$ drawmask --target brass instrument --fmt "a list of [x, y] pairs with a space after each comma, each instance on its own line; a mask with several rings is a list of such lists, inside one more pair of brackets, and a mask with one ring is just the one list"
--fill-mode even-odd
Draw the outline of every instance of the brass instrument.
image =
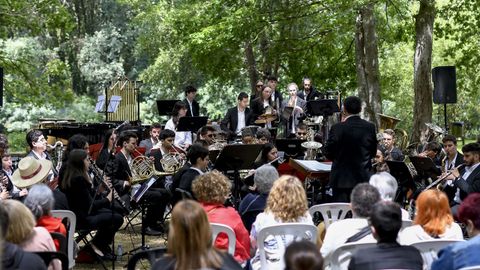
[[315, 133], [316, 132], [312, 129], [314, 128], [309, 127], [307, 131], [307, 135], [308, 141], [302, 143], [301, 145], [302, 147], [307, 149], [305, 157], [305, 160], [313, 160], [316, 158], [317, 152], [322, 146], [322, 144], [318, 142], [314, 141]]
[[105, 180], [103, 176], [104, 176], [103, 172], [102, 171], [94, 162], [91, 157], [88, 157], [90, 162], [90, 168], [89, 166], [90, 171], [94, 174], [94, 179], [98, 179], [100, 181], [99, 185], [102, 184], [107, 188], [107, 191], [112, 191], [113, 197], [127, 212], [127, 213], [130, 212], [128, 207], [125, 202], [119, 195], [118, 193], [111, 183], [111, 182]]
[[[131, 169], [132, 175], [130, 180], [130, 184], [133, 185], [141, 183], [149, 179], [153, 176], [165, 176], [172, 175], [173, 172], [165, 170], [165, 168], [162, 161], [166, 156], [162, 158], [161, 162], [165, 172], [160, 172], [155, 169], [154, 162], [152, 159], [143, 155], [139, 155], [132, 160]], [[139, 150], [134, 150], [137, 151]]]
[[462, 164], [453, 169], [445, 172], [443, 176], [441, 176], [436, 180], [434, 181], [424, 189], [427, 190], [435, 186], [438, 188], [436, 189], [444, 189], [440, 187], [443, 186], [443, 182], [446, 178], [452, 174], [454, 170], [458, 170], [462, 167], [466, 165]]
[[47, 144], [47, 150], [51, 151], [53, 150], [55, 151], [55, 155], [56, 163], [54, 167], [53, 168], [58, 172], [59, 172], [62, 165], [62, 162], [64, 147], [63, 143], [60, 141], [56, 141], [55, 144], [51, 145], [52, 144]]
[[183, 154], [178, 151], [177, 147], [173, 146], [173, 148], [175, 151], [175, 153], [168, 153], [162, 156], [162, 158], [160, 162], [165, 173], [169, 174], [173, 174], [177, 171], [182, 167], [183, 167], [186, 161], [186, 159], [184, 155], [184, 152]]
[[0, 192], [4, 192], [7, 191], [8, 179], [8, 178], [3, 170], [1, 170], [0, 175], [1, 179], [0, 177]]

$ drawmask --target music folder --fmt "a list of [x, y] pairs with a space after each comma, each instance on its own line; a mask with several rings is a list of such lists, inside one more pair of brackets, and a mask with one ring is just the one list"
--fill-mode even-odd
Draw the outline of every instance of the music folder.
[[412, 156], [408, 158], [410, 159], [410, 160], [414, 166], [417, 172], [418, 176], [423, 177], [429, 177], [433, 179], [436, 179], [441, 173], [441, 169], [436, 166], [433, 161], [433, 160], [428, 157]]
[[254, 163], [256, 159], [259, 155], [264, 145], [258, 144], [233, 144], [231, 145], [226, 145], [223, 149], [218, 156], [214, 165], [215, 169], [222, 171], [235, 170], [252, 169]]
[[189, 117], [185, 116], [180, 118], [179, 121], [177, 128], [177, 131], [185, 131], [195, 133], [202, 127], [206, 125], [208, 121], [208, 117], [203, 116], [193, 117]]
[[390, 171], [390, 173], [397, 181], [399, 185], [405, 185], [410, 182], [413, 181], [413, 177], [408, 167], [405, 162], [401, 161], [393, 161], [387, 160], [386, 162]]

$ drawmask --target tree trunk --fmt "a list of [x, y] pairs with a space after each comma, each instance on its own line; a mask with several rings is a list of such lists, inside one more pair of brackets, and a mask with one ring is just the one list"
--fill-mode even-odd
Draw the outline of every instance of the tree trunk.
[[431, 64], [432, 57], [433, 27], [435, 15], [435, 0], [421, 0], [419, 11], [415, 18], [416, 41], [415, 42], [414, 69], [414, 89], [413, 130], [410, 142], [424, 142], [426, 127], [424, 123], [431, 122], [433, 109], [432, 100]]
[[378, 50], [374, 12], [374, 4], [368, 4], [359, 11], [356, 21], [356, 27], [355, 42], [357, 79], [359, 96], [364, 103], [363, 113], [365, 118], [366, 119], [375, 123], [379, 126], [380, 125], [378, 114], [382, 112], [380, 89], [380, 76], [378, 58]]
[[245, 58], [249, 77], [251, 89], [251, 94], [255, 94], [256, 92], [256, 83], [258, 79], [258, 75], [256, 66], [256, 62], [254, 54], [252, 45], [250, 41], [245, 42]]

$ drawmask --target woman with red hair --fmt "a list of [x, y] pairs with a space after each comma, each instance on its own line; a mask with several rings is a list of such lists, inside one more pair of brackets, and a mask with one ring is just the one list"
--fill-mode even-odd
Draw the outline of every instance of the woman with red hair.
[[[401, 231], [398, 237], [400, 244], [405, 245], [409, 245], [413, 243], [427, 240], [440, 239], [444, 239], [463, 240], [463, 234], [459, 225], [455, 223], [449, 205], [448, 198], [445, 193], [436, 189], [432, 189], [421, 192], [416, 201], [416, 215], [413, 221], [413, 226], [408, 227]], [[424, 258], [424, 264], [430, 265], [434, 258], [432, 254], [432, 258]]]

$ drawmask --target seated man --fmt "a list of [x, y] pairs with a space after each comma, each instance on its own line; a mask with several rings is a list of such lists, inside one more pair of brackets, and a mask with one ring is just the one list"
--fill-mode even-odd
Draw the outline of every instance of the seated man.
[[149, 132], [150, 136], [150, 138], [145, 139], [141, 141], [140, 140], [139, 147], [145, 148], [145, 155], [149, 157], [151, 149], [159, 142], [159, 136], [162, 129], [160, 123], [153, 123], [151, 127]]
[[214, 127], [210, 125], [206, 125], [202, 127], [201, 127], [198, 132], [198, 136], [197, 140], [203, 140], [208, 144], [206, 145], [210, 145], [214, 144], [215, 140], [215, 133], [216, 131]]
[[388, 160], [397, 161], [402, 161], [404, 160], [404, 156], [401, 150], [395, 146], [396, 139], [394, 130], [390, 129], [386, 129], [383, 133], [383, 143], [385, 147], [386, 151], [386, 157], [384, 157]]
[[191, 165], [191, 167], [184, 172], [180, 179], [179, 183], [173, 183], [174, 186], [178, 185], [178, 189], [179, 188], [192, 194], [192, 182], [197, 176], [202, 175], [205, 171], [209, 163], [209, 152], [206, 148], [201, 145], [196, 143], [197, 144], [192, 145], [188, 152], [187, 157]]
[[221, 129], [228, 133], [228, 137], [230, 141], [235, 139], [236, 136], [240, 136], [243, 128], [252, 124], [253, 120], [251, 111], [248, 107], [248, 96], [245, 92], [241, 92], [237, 98], [237, 106], [230, 108], [227, 112], [224, 118], [221, 122]]
[[346, 243], [359, 242], [376, 242], [369, 229], [368, 218], [370, 215], [373, 205], [382, 199], [377, 189], [367, 183], [361, 183], [353, 188], [350, 198], [353, 218], [349, 219], [340, 220], [331, 224], [328, 228], [320, 251], [326, 262], [330, 262], [332, 253], [340, 246]]
[[354, 253], [350, 261], [348, 268], [350, 270], [359, 269], [363, 270], [390, 269], [422, 269], [423, 265], [422, 257], [420, 253], [415, 247], [409, 246], [400, 246], [396, 240], [398, 233], [402, 226], [401, 213], [400, 207], [395, 203], [386, 201], [377, 202], [373, 207], [370, 218], [371, 223], [370, 227], [373, 235], [377, 241], [377, 246], [363, 249]]
[[272, 136], [269, 130], [265, 128], [259, 128], [257, 131], [256, 136], [257, 142], [255, 143], [261, 144], [265, 144], [271, 142]]

